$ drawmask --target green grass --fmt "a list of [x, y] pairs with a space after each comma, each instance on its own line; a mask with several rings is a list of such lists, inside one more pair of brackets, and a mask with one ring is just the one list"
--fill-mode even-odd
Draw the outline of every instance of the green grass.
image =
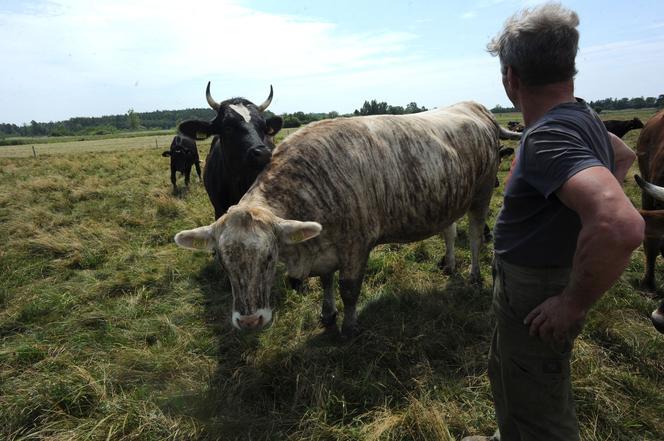
[[[644, 123], [653, 115], [658, 111], [653, 108], [646, 108], [644, 109], [609, 110], [602, 111], [599, 115], [603, 120], [615, 119], [620, 120], [628, 120], [637, 117]], [[511, 112], [509, 113], [498, 113], [494, 115], [501, 125], [506, 126], [508, 121], [513, 121], [524, 122], [521, 113], [517, 112]]]
[[37, 144], [59, 143], [119, 138], [128, 138], [174, 134], [176, 130], [159, 130], [125, 131], [119, 131], [109, 134], [91, 134], [63, 136], [54, 136], [50, 137], [44, 136], [26, 137], [20, 136], [0, 138], [0, 146], [21, 145], [28, 144], [32, 145]]
[[[150, 138], [142, 144], [121, 149], [119, 139], [104, 151], [85, 152], [86, 146], [59, 144], [35, 158], [0, 158], [0, 339], [0, 439], [7, 440], [309, 440], [454, 440], [471, 433], [491, 433], [495, 425], [485, 364], [492, 326], [490, 310], [490, 245], [482, 254], [483, 289], [476, 289], [467, 283], [470, 260], [464, 221], [459, 227], [458, 256], [460, 274], [452, 277], [441, 274], [435, 264], [445, 251], [439, 237], [413, 244], [380, 246], [372, 253], [361, 298], [360, 321], [364, 333], [346, 344], [322, 336], [317, 321], [322, 296], [318, 280], [311, 280], [306, 295], [289, 290], [280, 277], [276, 287], [276, 322], [263, 333], [241, 334], [231, 329], [229, 318], [231, 295], [211, 255], [177, 249], [171, 238], [179, 230], [212, 222], [213, 212], [202, 185], [194, 178], [188, 191], [171, 193], [167, 163]], [[583, 440], [664, 440], [664, 339], [649, 323], [648, 314], [658, 303], [636, 289], [643, 270], [643, 252], [638, 249], [622, 279], [593, 309], [572, 361], [574, 385]], [[625, 189], [638, 207], [639, 195], [630, 179]], [[500, 207], [501, 187], [493, 199], [491, 224]], [[633, 146], [639, 131], [632, 131], [625, 139]], [[661, 285], [664, 275], [660, 262], [657, 274]], [[501, 165], [501, 181], [509, 164]]]

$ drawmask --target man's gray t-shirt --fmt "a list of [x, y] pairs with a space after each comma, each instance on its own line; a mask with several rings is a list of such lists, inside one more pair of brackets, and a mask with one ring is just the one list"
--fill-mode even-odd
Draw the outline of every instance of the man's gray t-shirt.
[[524, 133], [513, 170], [504, 192], [504, 204], [499, 214], [494, 231], [495, 240], [494, 247], [495, 253], [509, 263], [531, 267], [571, 267], [581, 226], [579, 216], [560, 201], [555, 193], [566, 181], [577, 173], [589, 167], [602, 166], [614, 171], [614, 155], [608, 133], [600, 119], [584, 101], [556, 105]]

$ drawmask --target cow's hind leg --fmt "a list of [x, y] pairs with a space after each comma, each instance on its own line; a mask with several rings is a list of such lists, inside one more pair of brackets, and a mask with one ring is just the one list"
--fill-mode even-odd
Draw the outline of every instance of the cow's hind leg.
[[453, 223], [443, 231], [442, 236], [444, 240], [446, 248], [445, 251], [445, 256], [441, 260], [438, 265], [440, 269], [442, 269], [445, 274], [454, 274], [456, 265], [455, 258], [455, 242], [457, 231], [456, 227], [456, 223]]
[[191, 168], [191, 166], [190, 166], [186, 168], [185, 168], [184, 172], [183, 172], [185, 180], [185, 186], [189, 187]]
[[468, 214], [469, 222], [469, 230], [471, 254], [471, 272], [470, 277], [471, 283], [481, 285], [482, 281], [479, 263], [481, 246], [483, 241], [483, 233], [488, 214], [490, 201], [493, 191], [493, 186], [494, 178], [492, 177], [483, 185], [481, 185], [471, 204]]

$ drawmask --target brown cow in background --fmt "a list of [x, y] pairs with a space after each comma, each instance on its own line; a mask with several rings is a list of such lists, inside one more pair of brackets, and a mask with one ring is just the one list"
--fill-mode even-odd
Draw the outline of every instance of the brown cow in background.
[[[656, 287], [654, 271], [657, 254], [664, 253], [663, 242], [664, 230], [664, 110], [650, 118], [641, 132], [637, 142], [637, 154], [640, 171], [646, 183], [637, 176], [637, 183], [642, 187], [642, 208], [641, 213], [646, 222], [646, 237], [644, 241], [644, 250], [646, 257], [646, 267], [642, 285], [649, 290], [655, 291]], [[660, 332], [664, 333], [664, 302], [652, 314], [653, 323]]]

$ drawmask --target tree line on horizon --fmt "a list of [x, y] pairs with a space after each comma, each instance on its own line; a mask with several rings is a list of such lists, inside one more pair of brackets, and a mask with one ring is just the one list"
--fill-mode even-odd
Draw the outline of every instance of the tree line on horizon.
[[[634, 109], [653, 108], [660, 109], [664, 108], [664, 94], [660, 94], [657, 98], [653, 97], [619, 98], [609, 98], [593, 101], [588, 101], [588, 103], [597, 113], [601, 113], [604, 110], [617, 110]], [[497, 105], [490, 111], [494, 113], [509, 113], [518, 111], [515, 107], [504, 107], [500, 105]]]
[[[21, 125], [0, 123], [0, 137], [78, 136], [85, 135], [104, 135], [122, 132], [148, 130], [171, 130], [176, 128], [179, 123], [187, 119], [197, 119], [210, 120], [214, 118], [215, 112], [207, 107], [196, 109], [169, 110], [146, 112], [139, 112], [129, 109], [126, 114], [95, 117], [78, 117], [56, 122], [38, 122], [33, 120], [28, 124]], [[404, 106], [395, 106], [375, 100], [365, 101], [361, 107], [348, 114], [340, 114], [335, 111], [324, 113], [306, 112], [281, 113], [285, 128], [298, 127], [315, 121], [343, 116], [352, 116], [386, 114], [397, 115], [415, 113], [428, 110], [423, 106], [419, 106], [414, 101]], [[588, 102], [596, 111], [650, 108], [664, 109], [664, 93], [657, 97], [615, 98], [609, 98]], [[497, 105], [490, 110], [494, 113], [517, 112], [516, 108]], [[276, 115], [268, 110], [265, 117], [271, 117]]]

